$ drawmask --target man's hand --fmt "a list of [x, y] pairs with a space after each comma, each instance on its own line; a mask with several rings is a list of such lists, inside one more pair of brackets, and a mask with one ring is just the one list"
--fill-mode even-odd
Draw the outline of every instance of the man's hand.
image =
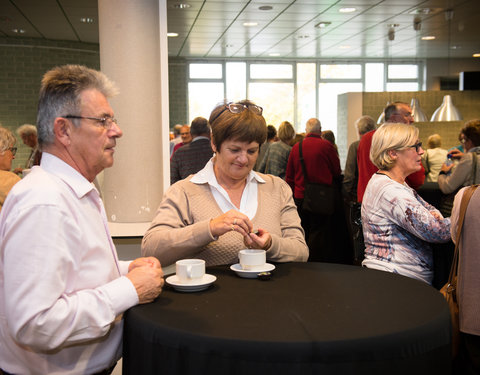
[[[132, 267], [133, 261], [129, 268], [129, 272], [126, 276], [132, 283], [136, 289], [140, 304], [152, 302], [161, 292], [164, 284], [163, 272], [158, 262], [158, 267], [154, 267], [150, 264], [136, 266]], [[148, 259], [147, 257], [142, 259]]]
[[158, 259], [154, 257], [141, 257], [134, 260], [130, 263], [128, 271], [132, 271], [134, 268], [144, 266], [148, 266], [154, 268], [162, 268]]

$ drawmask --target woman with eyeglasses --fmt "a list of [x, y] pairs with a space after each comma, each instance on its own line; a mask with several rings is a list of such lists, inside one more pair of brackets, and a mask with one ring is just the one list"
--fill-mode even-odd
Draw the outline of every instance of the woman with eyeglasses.
[[361, 264], [366, 267], [396, 273], [432, 284], [433, 277], [433, 254], [429, 243], [442, 243], [450, 240], [450, 218], [444, 218], [437, 209], [422, 199], [415, 190], [409, 187], [405, 182], [407, 176], [421, 169], [422, 144], [418, 139], [419, 130], [412, 125], [393, 123], [386, 123], [377, 129], [373, 137], [370, 152], [370, 159], [380, 169], [370, 178], [362, 202], [362, 218], [365, 247], [365, 258]]
[[11, 189], [20, 179], [14, 172], [10, 172], [12, 163], [12, 161], [15, 157], [17, 149], [15, 146], [16, 140], [12, 132], [9, 130], [0, 126], [0, 211], [2, 207], [7, 195]]
[[295, 261], [306, 261], [308, 257], [308, 250], [290, 187], [281, 179], [275, 176], [262, 174], [252, 171], [257, 159], [260, 145], [266, 140], [267, 130], [262, 108], [247, 100], [236, 103], [219, 104], [212, 112], [209, 120], [212, 130], [212, 145], [214, 156], [201, 171], [175, 183], [167, 190], [154, 218], [142, 241], [142, 254], [156, 256], [165, 267], [183, 258], [199, 258], [205, 260], [207, 266], [238, 263], [238, 251], [244, 248], [265, 249], [268, 260], [280, 262]]
[[458, 150], [449, 151], [449, 155], [454, 159], [458, 159], [458, 163], [448, 165], [444, 163], [441, 168], [438, 178], [438, 184], [440, 189], [444, 195], [442, 198], [440, 209], [444, 215], [450, 215], [453, 204], [453, 200], [455, 195], [462, 187], [469, 186], [473, 184], [480, 183], [480, 119], [467, 121], [461, 132], [462, 136], [461, 140], [464, 147], [465, 153]]

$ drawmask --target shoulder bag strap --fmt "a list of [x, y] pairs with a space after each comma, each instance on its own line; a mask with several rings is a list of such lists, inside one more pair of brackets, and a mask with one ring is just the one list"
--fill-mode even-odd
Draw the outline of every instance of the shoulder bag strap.
[[305, 184], [309, 182], [308, 179], [308, 178], [305, 165], [303, 156], [302, 147], [303, 140], [299, 142], [299, 152], [300, 160], [302, 168], [302, 169], [304, 176]]
[[477, 160], [478, 154], [477, 152], [473, 152], [472, 167], [473, 180], [472, 184], [475, 184], [476, 182], [476, 178]]
[[449, 277], [448, 282], [451, 286], [453, 280], [457, 274], [458, 270], [459, 248], [465, 215], [467, 207], [472, 196], [476, 189], [480, 185], [472, 185], [465, 190], [461, 200], [460, 211], [458, 220], [457, 235], [456, 240], [455, 251], [451, 269]]

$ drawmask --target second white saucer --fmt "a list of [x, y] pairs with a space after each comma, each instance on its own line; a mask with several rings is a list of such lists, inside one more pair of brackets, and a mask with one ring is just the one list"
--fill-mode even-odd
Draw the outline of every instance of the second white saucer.
[[245, 278], [257, 278], [259, 273], [265, 272], [269, 272], [275, 269], [275, 267], [273, 264], [265, 263], [265, 267], [261, 269], [257, 270], [244, 270], [239, 263], [238, 263], [231, 266], [230, 269], [234, 271], [239, 276]]
[[185, 292], [194, 292], [204, 290], [206, 289], [217, 279], [215, 275], [205, 274], [201, 279], [184, 282], [180, 281], [176, 274], [168, 277], [165, 281], [175, 289], [175, 290]]

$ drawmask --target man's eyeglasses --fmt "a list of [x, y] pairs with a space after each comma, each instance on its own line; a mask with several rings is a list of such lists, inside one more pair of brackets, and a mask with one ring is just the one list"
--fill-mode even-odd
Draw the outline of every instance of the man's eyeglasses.
[[418, 151], [419, 153], [419, 150], [422, 146], [422, 142], [419, 142], [415, 144], [410, 146], [407, 146], [407, 148], [415, 148], [417, 153]]
[[10, 150], [13, 156], [15, 156], [17, 151], [17, 147], [10, 147], [6, 150]]
[[228, 109], [231, 113], [238, 114], [248, 109], [252, 112], [257, 115], [262, 115], [263, 111], [263, 108], [259, 106], [252, 104], [231, 103], [227, 103], [229, 104], [226, 104], [224, 109], [218, 113], [218, 115], [210, 122], [213, 122], [223, 113]]
[[108, 116], [100, 118], [94, 117], [89, 117], [70, 115], [64, 116], [64, 118], [74, 119], [87, 119], [95, 121], [101, 123], [104, 128], [108, 130], [112, 128], [113, 124], [114, 123], [118, 125], [118, 123], [116, 119], [112, 117]]

